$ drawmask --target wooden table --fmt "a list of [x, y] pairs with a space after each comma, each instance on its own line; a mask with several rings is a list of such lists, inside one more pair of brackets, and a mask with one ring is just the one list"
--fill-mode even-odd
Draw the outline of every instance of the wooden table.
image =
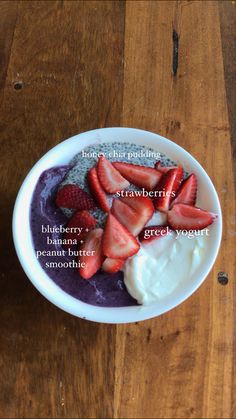
[[[235, 107], [236, 103], [236, 45], [236, 1], [128, 1], [2, 1], [0, 5], [1, 111], [1, 229], [0, 358], [0, 417], [6, 418], [236, 418], [235, 398], [236, 390], [235, 373], [235, 219], [232, 155], [236, 131]], [[16, 257], [11, 236], [11, 218], [15, 197], [23, 179], [34, 163], [50, 148], [62, 140], [82, 131], [105, 126], [127, 126], [147, 129], [168, 137], [185, 148], [197, 158], [212, 178], [221, 200], [224, 219], [224, 234], [220, 253], [209, 277], [194, 295], [171, 312], [152, 320], [129, 325], [111, 325], [97, 324], [75, 318], [54, 306], [41, 296], [26, 277]], [[179, 40], [179, 51], [173, 75], [173, 29]], [[224, 286], [216, 280], [220, 271], [228, 273], [229, 283]]]

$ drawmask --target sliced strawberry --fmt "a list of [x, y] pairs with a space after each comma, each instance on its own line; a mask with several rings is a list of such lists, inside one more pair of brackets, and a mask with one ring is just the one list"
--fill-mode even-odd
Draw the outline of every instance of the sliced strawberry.
[[112, 207], [111, 208], [111, 212], [121, 224], [127, 228], [134, 236], [137, 236], [138, 232], [137, 233], [138, 215], [136, 211], [135, 211], [129, 206], [123, 202], [119, 199], [113, 199]]
[[88, 210], [94, 208], [95, 208], [95, 204], [92, 198], [82, 189], [77, 185], [73, 184], [68, 184], [59, 189], [56, 196], [56, 205], [59, 207], [69, 208], [73, 209], [84, 210]]
[[125, 259], [133, 255], [138, 252], [140, 246], [137, 240], [110, 212], [107, 217], [103, 239], [103, 251], [106, 256], [110, 258], [117, 259]]
[[103, 261], [102, 269], [106, 272], [111, 273], [115, 273], [121, 270], [121, 269], [124, 264], [124, 259], [118, 259], [106, 258], [104, 262]]
[[[97, 221], [88, 211], [84, 210], [82, 211], [77, 211], [68, 222], [67, 227], [71, 230], [63, 235], [66, 240], [70, 239], [72, 240], [76, 239], [77, 241], [78, 242], [84, 238], [90, 230], [94, 228], [96, 225]], [[72, 230], [76, 228], [82, 228], [82, 230], [79, 234], [78, 229], [77, 232]], [[70, 245], [64, 245], [64, 247], [68, 249], [72, 246]]]
[[109, 204], [107, 198], [107, 197], [102, 187], [98, 178], [97, 171], [96, 167], [94, 167], [88, 171], [88, 182], [90, 190], [94, 197], [94, 198], [100, 207], [104, 212], [109, 212], [110, 210]]
[[180, 166], [179, 166], [173, 170], [177, 171], [176, 172], [176, 175], [173, 187], [173, 191], [175, 192], [175, 196], [177, 192], [178, 191], [183, 180], [184, 172], [183, 168]]
[[151, 226], [143, 229], [139, 235], [139, 241], [142, 242], [150, 242], [154, 240], [158, 239], [168, 234], [171, 230], [168, 226]]
[[103, 156], [102, 155], [99, 159], [97, 169], [98, 177], [101, 184], [104, 189], [107, 193], [113, 194], [119, 191], [121, 191], [129, 187], [129, 183], [112, 164], [112, 163]]
[[216, 214], [209, 212], [193, 206], [184, 204], [175, 204], [172, 209], [168, 211], [167, 218], [168, 224], [174, 229], [183, 230], [198, 229], [200, 230], [208, 226], [213, 223], [213, 221], [217, 218]]
[[195, 205], [196, 201], [197, 193], [197, 178], [195, 174], [191, 174], [188, 178], [184, 180], [180, 187], [176, 197], [172, 202], [171, 206], [178, 203], [182, 203], [190, 205]]
[[158, 160], [155, 164], [155, 169], [163, 173], [167, 173], [170, 169], [177, 168], [177, 166], [162, 166], [161, 162], [159, 161]]
[[99, 228], [90, 231], [86, 237], [85, 241], [80, 248], [80, 250], [86, 252], [86, 253], [90, 252], [90, 255], [83, 255], [79, 257], [80, 264], [84, 264], [86, 266], [80, 266], [79, 271], [81, 277], [85, 279], [89, 279], [101, 268], [104, 258], [102, 250], [102, 242], [103, 230]]
[[162, 173], [158, 172], [156, 169], [144, 166], [137, 165], [123, 162], [114, 162], [113, 165], [124, 177], [132, 183], [140, 188], [143, 188], [149, 191], [154, 189], [160, 180]]
[[146, 216], [139, 213], [130, 206], [123, 202], [119, 199], [114, 199], [113, 202], [111, 210], [112, 213], [118, 220], [124, 226], [135, 236], [137, 236], [144, 226], [145, 226], [147, 222], [147, 218]]
[[175, 196], [176, 193], [179, 188], [180, 185], [183, 177], [183, 171], [182, 167], [177, 167], [179, 168], [172, 169], [168, 171], [168, 172], [164, 174], [159, 184], [158, 183], [157, 191], [161, 194], [155, 200], [155, 208], [160, 211], [167, 212], [170, 206], [170, 203]]
[[149, 197], [139, 196], [132, 196], [132, 192], [130, 192], [130, 196], [121, 197], [120, 200], [131, 207], [132, 209], [136, 211], [140, 214], [146, 217], [146, 223], [153, 216], [154, 212], [154, 207], [152, 201]]

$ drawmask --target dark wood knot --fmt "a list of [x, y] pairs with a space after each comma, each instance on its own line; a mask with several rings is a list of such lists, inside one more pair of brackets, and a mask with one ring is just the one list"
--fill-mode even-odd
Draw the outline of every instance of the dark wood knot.
[[173, 76], [176, 76], [178, 68], [178, 64], [179, 48], [179, 36], [176, 30], [174, 28], [172, 33], [173, 49], [172, 66], [172, 70]]
[[21, 90], [23, 87], [23, 82], [21, 81], [17, 81], [19, 82], [15, 82], [14, 85], [14, 89], [17, 90]]
[[222, 285], [227, 285], [228, 281], [228, 274], [224, 272], [219, 272], [218, 275], [218, 282]]

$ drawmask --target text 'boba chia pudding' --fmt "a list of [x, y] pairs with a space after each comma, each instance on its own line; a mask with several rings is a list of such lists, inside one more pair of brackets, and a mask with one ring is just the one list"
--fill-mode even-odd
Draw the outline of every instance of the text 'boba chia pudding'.
[[84, 302], [97, 306], [116, 307], [154, 304], [169, 295], [184, 281], [191, 277], [201, 265], [208, 242], [211, 225], [218, 216], [197, 206], [197, 176], [193, 173], [186, 173], [183, 167], [168, 159], [168, 157], [144, 146], [128, 143], [112, 142], [89, 146], [80, 151], [66, 166], [52, 167], [42, 173], [34, 190], [31, 206], [31, 224], [32, 236], [37, 259], [50, 278], [67, 293]]

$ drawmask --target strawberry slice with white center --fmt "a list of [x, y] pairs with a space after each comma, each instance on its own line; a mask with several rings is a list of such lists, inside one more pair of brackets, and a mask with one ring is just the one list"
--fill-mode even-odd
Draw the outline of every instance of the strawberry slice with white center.
[[112, 213], [121, 224], [127, 228], [130, 232], [132, 235], [137, 236], [140, 232], [145, 224], [143, 224], [142, 216], [132, 208], [128, 205], [123, 202], [119, 199], [113, 199], [111, 210]]
[[177, 168], [177, 166], [162, 166], [161, 162], [159, 161], [158, 160], [155, 164], [155, 169], [163, 173], [167, 173], [168, 171], [172, 169]]
[[102, 265], [103, 272], [104, 271], [108, 273], [116, 273], [116, 272], [120, 271], [124, 264], [124, 259], [118, 259], [106, 258]]
[[166, 174], [164, 174], [157, 188], [158, 193], [159, 191], [159, 196], [155, 199], [154, 204], [156, 209], [160, 211], [165, 212], [169, 210], [170, 204], [173, 199], [176, 195], [176, 193], [180, 186], [181, 182], [183, 178], [183, 171], [182, 167], [180, 167], [173, 169], [169, 170]]
[[89, 232], [83, 244], [80, 248], [80, 250], [88, 253], [83, 255], [79, 257], [80, 264], [84, 263], [84, 266], [80, 266], [79, 271], [81, 277], [85, 279], [89, 279], [101, 268], [104, 258], [102, 248], [102, 241], [103, 231], [100, 227]]
[[134, 210], [141, 215], [146, 219], [146, 223], [145, 224], [150, 220], [154, 213], [154, 207], [152, 201], [149, 197], [141, 196], [132, 196], [130, 193], [130, 196], [121, 197], [120, 200], [124, 203], [128, 205]]
[[135, 236], [137, 236], [145, 225], [146, 225], [147, 221], [147, 219], [146, 215], [144, 215], [135, 210], [130, 206], [123, 202], [119, 199], [114, 199], [113, 202], [111, 210], [112, 213], [118, 220], [123, 225]]
[[189, 177], [184, 180], [179, 189], [178, 193], [176, 197], [172, 202], [171, 207], [175, 204], [180, 203], [191, 205], [195, 205], [196, 201], [197, 193], [197, 178], [195, 174], [191, 174]]
[[129, 187], [129, 183], [112, 164], [112, 163], [103, 156], [102, 155], [99, 159], [97, 169], [98, 177], [101, 184], [104, 189], [107, 193], [113, 194], [117, 192], [121, 191]]
[[113, 259], [126, 259], [131, 256], [132, 256], [138, 252], [140, 246], [137, 240], [111, 213], [109, 213], [106, 222], [103, 238], [103, 251], [106, 256]]
[[148, 243], [154, 240], [158, 239], [167, 235], [171, 230], [168, 226], [164, 226], [160, 225], [162, 226], [152, 226], [144, 228], [139, 235], [139, 241]]
[[110, 209], [107, 197], [102, 187], [98, 178], [97, 171], [96, 167], [93, 167], [93, 168], [89, 170], [87, 178], [90, 190], [94, 198], [100, 207], [104, 212], [108, 212], [111, 210]]
[[212, 224], [217, 217], [217, 215], [215, 214], [190, 205], [184, 204], [175, 204], [171, 210], [167, 214], [167, 219], [168, 223], [173, 229], [184, 230], [194, 230], [198, 229], [199, 230], [203, 229]]
[[158, 172], [156, 169], [144, 166], [138, 165], [122, 162], [114, 162], [113, 165], [128, 181], [137, 186], [146, 190], [151, 191], [156, 187], [162, 176], [162, 173]]

